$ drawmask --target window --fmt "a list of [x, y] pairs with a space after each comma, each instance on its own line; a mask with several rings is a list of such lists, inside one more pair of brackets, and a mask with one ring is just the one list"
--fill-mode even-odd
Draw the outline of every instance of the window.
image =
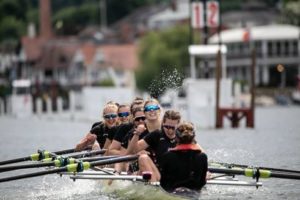
[[279, 55], [277, 56], [281, 55], [281, 53], [282, 45], [280, 41], [277, 41], [276, 44], [276, 55]]
[[272, 57], [273, 55], [273, 46], [272, 41], [269, 41], [267, 44], [267, 46], [268, 56]]
[[47, 71], [46, 69], [44, 73], [45, 77], [49, 78], [52, 77], [53, 77], [53, 70], [51, 70], [47, 69]]
[[289, 49], [289, 41], [285, 41], [284, 44], [284, 55], [288, 56], [290, 54]]
[[298, 55], [298, 45], [297, 41], [293, 41], [293, 45], [292, 43], [293, 49], [293, 55], [296, 56]]

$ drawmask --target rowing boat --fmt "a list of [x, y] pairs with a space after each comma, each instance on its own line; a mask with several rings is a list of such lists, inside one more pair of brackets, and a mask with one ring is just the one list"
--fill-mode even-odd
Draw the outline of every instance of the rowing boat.
[[[210, 162], [208, 169], [212, 174], [205, 187], [200, 191], [195, 191], [185, 188], [181, 188], [177, 189], [173, 192], [167, 192], [157, 183], [150, 182], [149, 174], [137, 175], [128, 174], [124, 172], [115, 175], [113, 168], [107, 168], [99, 167], [121, 162], [128, 162], [137, 160], [138, 155], [114, 156], [88, 157], [104, 153], [105, 150], [101, 151], [81, 152], [72, 155], [73, 159], [67, 155], [62, 156], [56, 154], [69, 154], [75, 151], [71, 149], [54, 153], [48, 153], [42, 152], [21, 158], [0, 162], [0, 169], [0, 173], [19, 169], [45, 167], [47, 169], [43, 171], [32, 172], [8, 177], [0, 178], [0, 183], [33, 177], [41, 176], [49, 174], [55, 174], [66, 175], [75, 181], [79, 179], [84, 180], [96, 180], [102, 193], [110, 195], [116, 195], [120, 198], [125, 199], [199, 199], [203, 191], [208, 191], [214, 187], [221, 187], [221, 185], [230, 186], [234, 188], [237, 186], [253, 186], [257, 188], [261, 186], [260, 178], [280, 178], [300, 180], [300, 171], [288, 169], [284, 169], [264, 167], [256, 167], [244, 165], [223, 163]], [[39, 162], [19, 165], [13, 165], [5, 166], [9, 164], [21, 162], [29, 160]], [[253, 178], [252, 182], [236, 179], [240, 175]], [[51, 157], [50, 161], [47, 157]]]
[[[83, 172], [74, 173], [64, 172], [59, 174], [63, 175], [67, 175], [75, 181], [80, 179], [81, 180], [97, 180], [97, 183], [101, 189], [101, 192], [108, 195], [116, 195], [117, 197], [121, 197], [125, 199], [190, 199], [197, 199], [201, 196], [201, 192], [188, 189], [189, 188], [179, 188], [171, 193], [166, 191], [160, 186], [158, 182], [150, 182], [141, 175], [129, 175], [125, 172], [118, 174], [113, 173], [114, 169], [110, 168], [100, 168], [96, 167], [91, 170]], [[253, 186], [258, 187], [262, 186], [262, 182], [250, 181], [242, 181], [237, 179], [236, 177], [223, 175], [222, 176], [212, 175], [211, 179], [207, 181], [207, 184], [204, 189], [205, 190], [212, 185], [244, 186]]]

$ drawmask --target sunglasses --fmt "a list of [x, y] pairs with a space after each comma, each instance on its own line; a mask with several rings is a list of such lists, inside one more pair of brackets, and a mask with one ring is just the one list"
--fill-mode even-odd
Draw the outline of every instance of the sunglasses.
[[117, 114], [119, 115], [117, 116], [122, 117], [127, 117], [131, 114], [128, 112], [121, 112]]
[[108, 114], [104, 115], [104, 118], [107, 119], [113, 119], [117, 117], [119, 115], [115, 114]]
[[145, 121], [146, 117], [144, 116], [139, 116], [141, 117], [137, 117], [133, 120], [137, 122], [143, 120], [141, 121]]
[[155, 111], [160, 109], [161, 108], [157, 105], [148, 105], [150, 106], [146, 106], [145, 105], [144, 112]]
[[174, 130], [177, 128], [175, 126], [163, 125], [163, 127], [169, 130], [169, 129]]

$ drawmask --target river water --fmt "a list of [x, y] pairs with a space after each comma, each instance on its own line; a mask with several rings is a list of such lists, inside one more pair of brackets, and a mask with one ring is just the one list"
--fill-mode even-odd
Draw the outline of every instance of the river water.
[[[197, 135], [197, 140], [205, 149], [210, 160], [224, 162], [235, 163], [278, 168], [287, 168], [300, 170], [300, 107], [294, 107], [274, 107], [262, 108], [260, 107], [256, 109], [255, 129], [248, 129], [243, 127], [236, 129], [227, 128], [219, 130], [210, 129], [208, 130], [198, 130]], [[10, 117], [0, 116], [0, 160], [3, 160], [25, 156], [35, 153], [37, 149], [46, 149], [51, 151], [72, 148], [90, 128], [92, 122], [87, 121], [71, 120], [67, 118], [55, 117], [47, 117], [39, 118], [33, 117], [29, 119], [17, 119]], [[102, 194], [101, 189], [96, 181], [86, 180], [81, 180], [74, 182], [66, 177], [60, 177], [57, 175], [47, 175], [49, 176], [38, 177], [4, 183], [0, 183], [0, 199], [36, 199], [40, 200], [45, 199], [131, 199], [132, 196], [127, 197], [112, 195], [108, 195]], [[300, 199], [300, 180], [286, 180], [273, 178], [262, 180], [264, 186], [257, 189], [255, 187], [227, 186], [208, 186], [202, 191], [201, 199]], [[9, 172], [1, 173], [0, 177], [4, 177], [20, 173], [25, 173], [37, 170], [19, 170], [16, 172]]]

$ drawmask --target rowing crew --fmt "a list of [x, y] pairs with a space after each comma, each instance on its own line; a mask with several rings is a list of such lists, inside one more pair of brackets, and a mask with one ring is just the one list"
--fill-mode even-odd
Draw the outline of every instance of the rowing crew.
[[150, 99], [146, 101], [140, 98], [136, 98], [130, 105], [119, 105], [113, 102], [108, 102], [103, 109], [103, 121], [94, 123], [88, 134], [77, 144], [76, 149], [79, 151], [91, 145], [93, 149], [108, 149], [105, 155], [118, 155], [139, 154], [138, 162], [128, 163], [121, 163], [115, 164], [115, 169], [117, 173], [125, 170], [131, 173], [136, 173], [151, 172], [151, 182], [160, 182], [161, 186], [168, 191], [172, 191], [177, 188], [182, 187], [199, 190], [205, 185], [208, 165], [207, 162], [207, 157], [202, 148], [195, 140], [195, 129], [192, 123], [188, 122], [181, 122], [181, 116], [179, 112], [174, 110], [169, 110], [165, 112], [161, 121], [161, 108], [157, 99]]

